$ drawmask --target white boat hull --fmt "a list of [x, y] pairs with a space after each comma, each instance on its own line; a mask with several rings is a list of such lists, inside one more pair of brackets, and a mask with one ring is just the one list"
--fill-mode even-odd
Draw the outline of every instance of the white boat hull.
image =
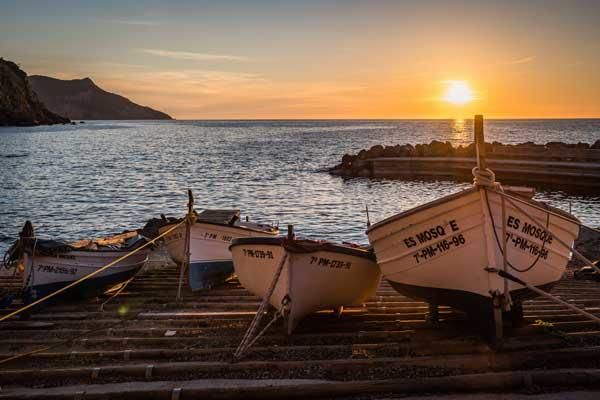
[[[240, 226], [195, 222], [191, 227], [190, 254], [190, 264], [188, 276], [190, 288], [194, 290], [208, 289], [225, 281], [234, 275], [232, 257], [229, 247], [233, 239], [248, 237], [276, 236], [279, 231], [263, 231], [250, 229]], [[185, 248], [186, 226], [182, 225], [164, 237], [170, 255], [173, 260], [180, 264], [185, 260]], [[173, 225], [168, 225], [160, 229], [161, 233], [168, 229]]]
[[[24, 286], [27, 293], [28, 300], [32, 301], [45, 296], [87, 275], [116, 260], [132, 250], [114, 251], [92, 251], [74, 250], [52, 256], [30, 255], [26, 253], [25, 260]], [[111, 287], [130, 279], [147, 261], [149, 249], [142, 249], [137, 253], [121, 261], [71, 289], [64, 295], [79, 297], [84, 297], [98, 294]]]
[[[469, 312], [478, 313], [490, 311], [493, 293], [505, 294], [505, 280], [487, 268], [502, 270], [504, 266], [502, 248], [503, 225], [501, 195], [489, 190], [470, 189], [444, 198], [395, 216], [374, 225], [367, 233], [375, 252], [384, 277], [400, 292], [408, 296], [439, 304], [449, 305]], [[575, 218], [556, 211], [549, 213], [538, 204], [525, 199], [516, 202], [526, 213], [521, 212], [507, 201], [505, 202], [508, 268], [507, 272], [532, 285], [548, 289], [561, 278], [571, 255], [569, 250], [547, 232], [552, 232], [568, 244], [572, 245], [579, 232], [578, 222]], [[520, 301], [534, 295], [519, 284], [507, 280], [507, 288], [513, 300]], [[547, 222], [548, 226], [539, 227], [531, 217]]]
[[[185, 225], [181, 225], [163, 237], [165, 245], [169, 254], [169, 255], [174, 262], [180, 265], [185, 261], [185, 232], [186, 230]], [[173, 223], [159, 228], [159, 234], [162, 234], [173, 227], [177, 223]]]
[[[380, 279], [380, 271], [371, 255], [364, 251], [355, 250], [346, 252], [334, 251], [319, 251], [308, 253], [291, 252], [282, 246], [280, 238], [265, 238], [236, 241], [231, 247], [235, 271], [241, 284], [252, 293], [262, 298], [266, 297], [273, 278], [286, 252], [287, 258], [279, 279], [270, 298], [270, 304], [278, 310], [282, 310], [284, 298], [289, 300], [286, 331], [289, 335], [304, 316], [320, 310], [338, 309], [339, 307], [363, 303], [376, 292]], [[365, 253], [359, 256], [354, 254]]]

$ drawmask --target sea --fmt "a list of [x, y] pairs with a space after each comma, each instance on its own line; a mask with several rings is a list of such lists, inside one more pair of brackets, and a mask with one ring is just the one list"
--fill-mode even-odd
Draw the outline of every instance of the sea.
[[[96, 237], [142, 227], [147, 220], [160, 215], [182, 216], [186, 213], [187, 189], [194, 190], [196, 208], [236, 208], [251, 220], [278, 224], [284, 231], [287, 224], [293, 224], [298, 236], [366, 244], [367, 205], [372, 223], [382, 219], [468, 187], [471, 183], [449, 181], [372, 179], [362, 178], [346, 179], [328, 174], [325, 170], [337, 164], [345, 153], [354, 153], [377, 144], [389, 145], [427, 143], [434, 139], [460, 145], [472, 142], [472, 120], [309, 120], [191, 121], [87, 121], [83, 124], [33, 127], [0, 128], [0, 257], [15, 239], [26, 220], [32, 221], [38, 237], [72, 240]], [[507, 143], [563, 141], [593, 143], [600, 138], [600, 119], [555, 120], [485, 120], [486, 140]], [[546, 187], [538, 190], [535, 198], [573, 213], [586, 225], [600, 227], [600, 193], [581, 193]]]

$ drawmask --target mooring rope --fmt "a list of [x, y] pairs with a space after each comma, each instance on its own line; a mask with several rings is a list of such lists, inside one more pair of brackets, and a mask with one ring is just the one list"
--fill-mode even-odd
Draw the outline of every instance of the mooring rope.
[[[549, 239], [548, 234], [543, 240], [541, 249], [538, 253], [534, 261], [527, 267], [523, 268], [519, 268], [515, 266], [507, 260], [505, 256], [505, 250], [503, 250], [506, 244], [507, 240], [505, 231], [506, 229], [506, 220], [503, 216], [503, 234], [504, 238], [503, 241], [504, 245], [502, 247], [496, 231], [496, 225], [492, 213], [488, 195], [486, 190], [486, 203], [492, 226], [492, 230], [497, 244], [500, 250], [503, 255], [503, 259], [506, 259], [505, 261], [510, 268], [518, 272], [522, 273], [526, 272], [530, 270], [537, 264], [541, 257], [542, 252], [545, 248], [546, 244]], [[500, 191], [496, 193], [501, 194], [503, 213], [505, 213], [505, 202], [504, 191]], [[548, 231], [550, 214], [546, 213], [547, 217], [546, 226], [545, 230]]]
[[136, 276], [137, 275], [135, 275], [121, 285], [117, 291], [101, 304], [99, 309], [102, 313], [104, 310], [104, 306], [112, 300], [121, 294], [126, 287], [127, 287], [129, 283], [133, 281]]
[[125, 255], [96, 270], [85, 276], [49, 294], [10, 313], [0, 317], [0, 323], [27, 310], [43, 302], [48, 300], [69, 289], [85, 281], [115, 265], [154, 243], [174, 230], [184, 223], [185, 223], [185, 219], [183, 221], [175, 225], [156, 237]]
[[[543, 229], [548, 233], [543, 241], [542, 250], [548, 239], [548, 235], [552, 235], [559, 243], [569, 250], [584, 263], [600, 273], [600, 269], [590, 260], [584, 256], [572, 246], [568, 244], [554, 234], [550, 229], [549, 219], [551, 214], [567, 219], [566, 217], [555, 214], [549, 210], [528, 202], [527, 204], [546, 213], [546, 219], [545, 228], [541, 228], [545, 225], [538, 218], [532, 215], [519, 206], [515, 201], [525, 202], [526, 201], [510, 196], [504, 192], [501, 184], [495, 181], [495, 174], [489, 169], [482, 170], [476, 166], [472, 171], [474, 178], [474, 185], [483, 187], [486, 192], [486, 202], [492, 225], [493, 232], [497, 243], [503, 256], [503, 270], [491, 269], [504, 279], [505, 295], [511, 296], [507, 288], [507, 281], [510, 280], [524, 286], [530, 290], [558, 303], [590, 319], [600, 323], [600, 318], [581, 309], [510, 274], [506, 269], [507, 265], [516, 271], [522, 273], [528, 271], [536, 265], [540, 257], [541, 252], [527, 269], [519, 269], [512, 265], [507, 259], [505, 218], [506, 212], [506, 201], [519, 211], [533, 220], [536, 226]], [[500, 241], [497, 235], [494, 218], [491, 212], [487, 190], [491, 190], [501, 196], [503, 225], [503, 245], [501, 246]]]
[[[282, 271], [288, 258], [288, 254], [284, 249], [284, 254], [273, 278], [269, 288], [256, 314], [244, 335], [234, 354], [234, 358], [239, 359], [245, 351], [265, 332], [267, 328], [271, 326], [279, 317], [276, 315], [270, 323], [256, 337], [252, 338], [268, 304], [273, 293]], [[286, 305], [282, 304], [282, 311]]]
[[[556, 235], [548, 228], [547, 231], [556, 241], [568, 249], [578, 258], [588, 266], [592, 267], [596, 271], [600, 273], [600, 268], [597, 266], [590, 260], [578, 251], [572, 246], [561, 239]], [[529, 214], [519, 206], [516, 203], [511, 196], [509, 196], [504, 193], [499, 193], [504, 196], [505, 196], [507, 201], [514, 207], [519, 211], [527, 215], [534, 221], [540, 229], [543, 225], [535, 216]], [[523, 200], [515, 199], [521, 201]]]

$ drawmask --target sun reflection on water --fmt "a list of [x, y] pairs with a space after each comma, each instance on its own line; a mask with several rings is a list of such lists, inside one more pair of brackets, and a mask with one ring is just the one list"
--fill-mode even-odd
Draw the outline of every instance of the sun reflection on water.
[[470, 120], [467, 124], [467, 120], [463, 118], [457, 118], [452, 120], [451, 125], [451, 133], [450, 140], [454, 145], [465, 144], [469, 144], [472, 140], [470, 133]]

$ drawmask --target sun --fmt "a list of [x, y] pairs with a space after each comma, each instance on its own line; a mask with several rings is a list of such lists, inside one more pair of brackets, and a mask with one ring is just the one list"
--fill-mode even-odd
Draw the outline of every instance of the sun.
[[445, 92], [443, 96], [443, 100], [449, 103], [459, 105], [465, 104], [472, 101], [474, 97], [473, 93], [467, 82], [458, 80], [454, 80], [450, 81], [447, 81], [447, 87]]

